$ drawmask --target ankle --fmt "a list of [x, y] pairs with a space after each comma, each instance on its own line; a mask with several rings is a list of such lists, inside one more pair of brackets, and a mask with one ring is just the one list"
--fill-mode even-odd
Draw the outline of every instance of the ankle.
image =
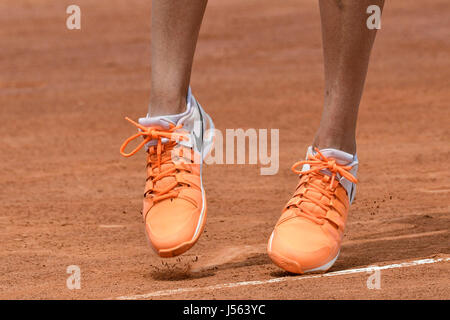
[[186, 96], [180, 95], [174, 95], [160, 94], [152, 93], [150, 101], [149, 113], [151, 117], [155, 116], [170, 115], [182, 113], [186, 110]]
[[356, 154], [356, 141], [354, 136], [347, 137], [343, 136], [336, 136], [330, 135], [322, 136], [318, 134], [315, 137], [312, 146], [319, 149], [331, 148], [339, 150], [346, 152], [350, 154]]

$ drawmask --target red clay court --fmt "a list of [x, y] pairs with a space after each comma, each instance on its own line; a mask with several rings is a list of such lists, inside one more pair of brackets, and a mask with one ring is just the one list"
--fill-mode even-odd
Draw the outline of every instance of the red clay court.
[[[219, 128], [280, 128], [280, 170], [275, 176], [260, 176], [258, 165], [212, 165], [206, 167], [204, 177], [208, 199], [208, 222], [201, 240], [184, 256], [167, 260], [159, 259], [148, 246], [140, 213], [145, 175], [145, 153], [129, 159], [122, 158], [118, 152], [122, 141], [135, 131], [124, 119], [125, 115], [135, 119], [145, 114], [149, 97], [150, 77], [150, 1], [137, 0], [123, 1], [75, 1], [82, 8], [82, 29], [70, 32], [65, 25], [67, 1], [4, 0], [0, 4], [0, 107], [1, 176], [0, 209], [0, 298], [7, 299], [102, 299], [106, 298], [185, 299], [235, 298], [240, 299], [450, 299], [450, 211], [449, 130], [450, 26], [444, 16], [450, 9], [448, 0], [422, 1], [395, 0], [386, 2], [380, 31], [377, 36], [360, 111], [357, 138], [360, 163], [358, 192], [350, 213], [346, 235], [340, 257], [328, 274], [293, 277], [272, 264], [265, 251], [267, 240], [298, 179], [289, 168], [303, 156], [319, 122], [322, 103], [323, 75], [319, 11], [316, 1], [284, 0], [210, 1], [198, 44], [191, 88]], [[67, 290], [68, 265], [81, 267], [81, 290]], [[382, 266], [380, 290], [367, 289], [368, 266]]]

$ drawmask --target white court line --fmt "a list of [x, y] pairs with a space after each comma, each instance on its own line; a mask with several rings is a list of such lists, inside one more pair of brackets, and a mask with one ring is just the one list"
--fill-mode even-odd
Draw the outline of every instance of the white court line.
[[102, 224], [97, 227], [102, 228], [108, 228], [106, 229], [113, 228], [123, 228], [126, 226], [124, 225], [108, 225]]
[[282, 277], [265, 280], [248, 281], [220, 284], [201, 287], [191, 287], [156, 291], [144, 294], [117, 297], [116, 299], [123, 300], [128, 300], [145, 299], [153, 297], [159, 297], [198, 291], [209, 291], [228, 288], [247, 286], [270, 284], [275, 283], [291, 281], [295, 281], [323, 277], [331, 277], [350, 274], [364, 273], [371, 272], [375, 270], [383, 270], [410, 267], [441, 262], [446, 262], [450, 261], [450, 258], [441, 258], [433, 259], [424, 259], [401, 263], [382, 266], [372, 266], [338, 271], [322, 274], [291, 277]]
[[419, 191], [426, 193], [449, 193], [450, 191], [450, 189], [419, 189]]

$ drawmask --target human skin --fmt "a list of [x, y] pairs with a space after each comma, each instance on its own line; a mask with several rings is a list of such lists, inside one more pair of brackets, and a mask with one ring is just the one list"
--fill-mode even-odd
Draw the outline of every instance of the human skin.
[[193, 59], [199, 32], [205, 9], [207, 4], [207, 0], [152, 0], [151, 44], [151, 89], [149, 115], [154, 116], [176, 114], [185, 110], [186, 104], [186, 97], [189, 85]]
[[323, 45], [325, 79], [324, 102], [321, 120], [312, 145], [318, 149], [329, 148], [335, 148], [352, 154], [356, 154], [356, 144], [355, 135], [358, 111], [366, 77], [370, 55], [376, 34], [376, 29], [371, 30], [367, 27], [366, 22], [368, 15], [366, 11], [369, 5], [378, 5], [382, 10], [385, 0], [319, 0], [321, 20]]
[[[376, 29], [371, 30], [367, 28], [366, 21], [368, 17], [366, 10], [371, 5], [378, 5], [382, 10], [385, 0], [319, 0], [322, 30], [325, 79], [324, 102], [320, 124], [313, 141], [313, 146], [319, 148], [335, 148], [352, 154], [356, 153], [356, 144], [355, 135], [358, 111], [366, 77], [370, 55], [376, 34]], [[185, 101], [190, 79], [194, 54], [200, 28], [208, 0], [152, 0], [152, 23], [151, 94], [149, 112], [151, 116], [167, 115], [183, 112], [185, 108]]]

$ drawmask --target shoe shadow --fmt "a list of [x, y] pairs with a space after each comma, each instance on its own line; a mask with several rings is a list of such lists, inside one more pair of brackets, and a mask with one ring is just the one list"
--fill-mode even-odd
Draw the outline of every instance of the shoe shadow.
[[211, 270], [207, 270], [199, 272], [193, 273], [189, 271], [179, 270], [153, 270], [149, 275], [153, 280], [166, 281], [175, 281], [190, 280], [204, 278], [213, 276], [216, 274]]
[[225, 248], [219, 251], [218, 254], [211, 258], [204, 261], [200, 259], [190, 260], [185, 260], [179, 259], [175, 262], [170, 263], [162, 261], [160, 266], [152, 266], [153, 270], [147, 276], [154, 280], [171, 281], [179, 281], [183, 280], [204, 278], [214, 276], [217, 271], [246, 267], [250, 266], [271, 264], [269, 257], [264, 253], [258, 252], [258, 247], [252, 251], [248, 250], [249, 246], [243, 246], [241, 247], [237, 247]]
[[225, 263], [214, 266], [214, 270], [219, 270], [234, 269], [244, 267], [262, 265], [270, 264], [271, 262], [270, 258], [264, 253], [259, 253], [257, 254], [253, 254], [249, 256], [244, 260], [240, 261], [230, 262]]

